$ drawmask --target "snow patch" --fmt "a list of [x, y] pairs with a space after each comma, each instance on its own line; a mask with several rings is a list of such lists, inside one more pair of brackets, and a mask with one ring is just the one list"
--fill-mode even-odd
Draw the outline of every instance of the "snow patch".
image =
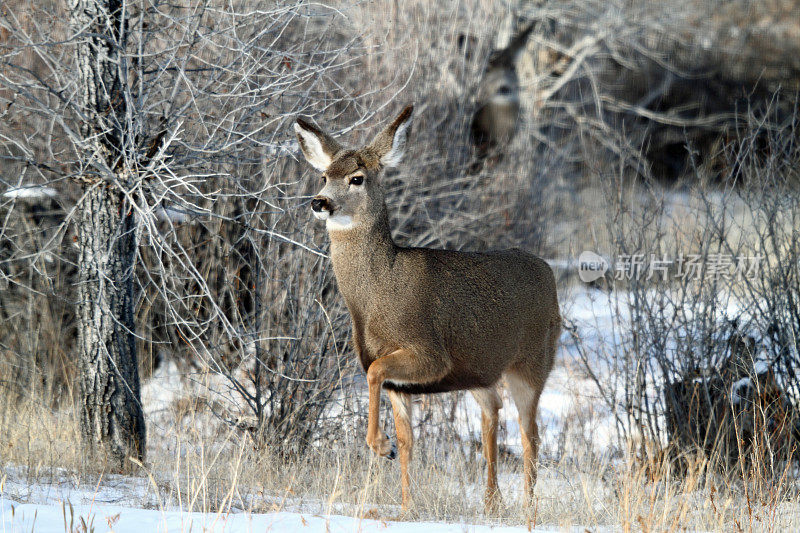
[[754, 363], [754, 368], [756, 375], [761, 375], [769, 373], [769, 364], [763, 360], [759, 360]]
[[11, 199], [34, 199], [53, 198], [57, 196], [58, 194], [56, 190], [50, 187], [42, 186], [25, 186], [21, 187], [12, 188], [3, 193], [3, 197]]
[[731, 401], [734, 405], [738, 405], [744, 398], [744, 393], [743, 395], [742, 389], [746, 387], [750, 387], [752, 385], [752, 381], [749, 377], [745, 377], [733, 383], [731, 387]]

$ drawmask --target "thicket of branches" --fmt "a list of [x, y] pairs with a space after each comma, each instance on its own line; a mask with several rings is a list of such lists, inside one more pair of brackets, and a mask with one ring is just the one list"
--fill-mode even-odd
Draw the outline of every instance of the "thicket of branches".
[[613, 244], [609, 255], [612, 270], [597, 288], [608, 293], [609, 311], [619, 328], [598, 333], [602, 339], [596, 347], [573, 334], [579, 355], [592, 374], [613, 377], [596, 383], [615, 417], [621, 437], [635, 440], [641, 456], [656, 464], [665, 457], [681, 460], [680, 464], [697, 460], [741, 474], [781, 479], [798, 459], [800, 436], [800, 394], [797, 378], [800, 371], [799, 332], [800, 196], [797, 185], [800, 156], [797, 134], [800, 116], [796, 113], [786, 121], [767, 115], [751, 117], [750, 128], [724, 153], [728, 175], [717, 188], [687, 191], [684, 206], [656, 191], [644, 198], [621, 194], [616, 183], [608, 187], [615, 206], [607, 216], [607, 230]]
[[[236, 387], [257, 418], [258, 426], [301, 431], [296, 441], [303, 442], [308, 425], [290, 423], [293, 416], [314, 418], [338, 371], [339, 360], [325, 356], [329, 326], [322, 318], [331, 300], [323, 254], [303, 236], [305, 221], [296, 217], [303, 194], [286, 132], [293, 117], [323, 103], [322, 109], [349, 109], [355, 120], [365, 115], [343, 73], [365, 53], [358, 41], [337, 33], [337, 11], [294, 4], [207, 3], [184, 7], [158, 1], [127, 4], [125, 42], [112, 43], [121, 49], [125, 117], [113, 127], [124, 133], [117, 167], [138, 177], [123, 188], [128, 208], [134, 211], [139, 244], [136, 262], [136, 306], [138, 345], [146, 369], [159, 357], [178, 357], [230, 377], [246, 358], [248, 371], [234, 381]], [[77, 255], [73, 244], [82, 188], [72, 180], [100, 172], [100, 180], [115, 180], [115, 168], [104, 177], [102, 165], [85, 168], [83, 139], [75, 133], [82, 118], [74, 95], [83, 90], [71, 52], [76, 36], [69, 33], [67, 5], [53, 3], [6, 6], [2, 21], [4, 44], [2, 77], [4, 161], [3, 235], [3, 347], [6, 385], [18, 394], [45, 386], [55, 406], [76, 398], [77, 392], [69, 389], [75, 373]], [[283, 403], [268, 392], [282, 390]]]

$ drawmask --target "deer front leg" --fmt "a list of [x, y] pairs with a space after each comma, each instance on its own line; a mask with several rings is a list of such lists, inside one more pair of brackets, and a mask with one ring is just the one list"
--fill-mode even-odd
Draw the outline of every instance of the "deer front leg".
[[449, 371], [450, 367], [449, 360], [446, 356], [441, 358], [426, 355], [420, 356], [407, 349], [400, 349], [378, 359], [371, 364], [367, 372], [367, 379], [369, 391], [369, 405], [368, 424], [366, 440], [369, 446], [376, 454], [393, 459], [396, 452], [388, 438], [380, 428], [380, 393], [383, 383], [388, 380], [397, 383], [410, 383], [417, 384], [434, 382], [445, 376]]
[[369, 393], [368, 424], [366, 439], [368, 445], [378, 456], [385, 457], [391, 460], [395, 458], [396, 454], [396, 449], [387, 436], [380, 428], [380, 393], [383, 380], [379, 380], [372, 370], [376, 365], [377, 361], [370, 366], [367, 375]]

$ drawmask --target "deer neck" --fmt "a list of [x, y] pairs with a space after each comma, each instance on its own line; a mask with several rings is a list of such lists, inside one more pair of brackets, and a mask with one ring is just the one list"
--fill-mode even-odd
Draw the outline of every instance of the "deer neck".
[[331, 242], [331, 258], [338, 285], [352, 313], [356, 306], [364, 310], [370, 307], [372, 301], [390, 281], [392, 276], [392, 269], [397, 252], [397, 247], [392, 238], [385, 203], [378, 215], [368, 222], [363, 222], [347, 230], [329, 231]]

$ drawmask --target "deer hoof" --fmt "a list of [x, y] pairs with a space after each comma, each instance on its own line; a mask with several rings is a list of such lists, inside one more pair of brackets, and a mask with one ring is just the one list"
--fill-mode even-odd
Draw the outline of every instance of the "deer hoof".
[[394, 460], [397, 456], [398, 450], [397, 451], [397, 446], [395, 442], [391, 442], [391, 446], [389, 452], [386, 456], [386, 458], [390, 460]]
[[385, 457], [389, 459], [394, 459], [397, 455], [397, 448], [394, 442], [389, 439], [387, 435], [383, 434], [377, 439], [368, 439], [368, 444], [375, 454], [381, 457]]

